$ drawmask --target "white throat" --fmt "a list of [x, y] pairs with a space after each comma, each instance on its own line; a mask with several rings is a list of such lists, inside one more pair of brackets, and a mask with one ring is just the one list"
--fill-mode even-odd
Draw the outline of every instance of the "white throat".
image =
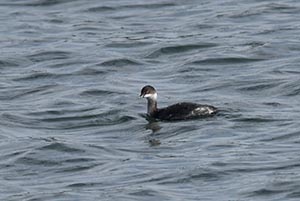
[[144, 97], [148, 99], [151, 99], [156, 101], [157, 99], [157, 93], [153, 93], [155, 94], [145, 94]]

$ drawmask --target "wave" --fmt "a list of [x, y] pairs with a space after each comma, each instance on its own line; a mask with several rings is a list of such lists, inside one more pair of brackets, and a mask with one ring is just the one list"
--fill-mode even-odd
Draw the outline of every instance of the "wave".
[[37, 0], [35, 1], [23, 1], [12, 3], [13, 2], [7, 3], [0, 3], [0, 5], [5, 6], [28, 6], [32, 7], [41, 6], [50, 6], [66, 3], [76, 1], [74, 0]]
[[163, 3], [154, 3], [150, 4], [145, 3], [141, 4], [129, 4], [114, 6], [101, 6], [93, 7], [86, 10], [89, 12], [107, 12], [114, 11], [122, 9], [156, 9], [166, 7], [171, 7], [177, 5], [174, 3], [165, 3], [161, 2]]
[[147, 56], [145, 57], [150, 58], [155, 58], [166, 54], [177, 54], [186, 52], [199, 49], [208, 48], [214, 47], [218, 45], [217, 44], [211, 43], [203, 43], [201, 44], [194, 44], [178, 45], [163, 47], [160, 48], [154, 51]]
[[32, 88], [22, 88], [24, 87], [17, 88], [13, 90], [12, 89], [6, 90], [1, 92], [0, 100], [12, 100], [21, 98], [27, 96], [35, 94], [38, 94], [47, 92], [47, 91], [56, 87], [58, 86], [54, 84], [55, 85], [48, 85], [40, 86]]
[[255, 58], [237, 57], [226, 57], [222, 58], [210, 58], [198, 60], [191, 62], [187, 63], [190, 64], [201, 64], [203, 65], [208, 64], [206, 65], [217, 64], [219, 65], [230, 64], [246, 63], [253, 62], [257, 62], [265, 60], [266, 59]]
[[[1, 124], [8, 126], [15, 126], [27, 128], [38, 129], [62, 130], [83, 128], [86, 127], [97, 127], [121, 124], [132, 121], [137, 118], [131, 116], [118, 114], [121, 112], [116, 110], [112, 110], [107, 112], [97, 113], [91, 114], [91, 112], [87, 110], [87, 114], [82, 111], [76, 111], [80, 114], [76, 114], [71, 115], [75, 111], [58, 111], [52, 110], [50, 111], [39, 112], [35, 113], [35, 112], [25, 114], [19, 114], [3, 113], [0, 117], [2, 120]], [[40, 115], [43, 114], [43, 116]]]
[[105, 61], [99, 64], [101, 66], [115, 66], [119, 67], [131, 65], [140, 65], [141, 63], [134, 60], [129, 59], [125, 58], [119, 58], [117, 59], [113, 59]]
[[43, 51], [41, 52], [40, 52], [33, 54], [27, 56], [28, 59], [34, 62], [38, 62], [45, 61], [53, 60], [66, 59], [71, 58], [71, 52], [63, 51]]

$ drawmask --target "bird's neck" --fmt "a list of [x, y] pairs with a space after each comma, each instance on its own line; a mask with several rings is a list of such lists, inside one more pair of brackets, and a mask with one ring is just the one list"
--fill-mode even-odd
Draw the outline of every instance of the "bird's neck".
[[148, 101], [147, 114], [151, 116], [153, 116], [153, 115], [157, 110], [157, 102], [155, 98], [149, 98], [147, 99]]

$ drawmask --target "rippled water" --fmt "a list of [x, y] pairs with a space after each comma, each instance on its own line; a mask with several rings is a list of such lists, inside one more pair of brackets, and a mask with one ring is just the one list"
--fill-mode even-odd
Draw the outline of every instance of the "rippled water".
[[[212, 1], [181, 0], [120, 1], [24, 0], [2, 0], [0, 4], [0, 76], [0, 200], [44, 200], [245, 200], [300, 200], [300, 129], [299, 125], [300, 115], [300, 67], [300, 2], [295, 0], [261, 1], [216, 0]], [[145, 119], [146, 101], [138, 97], [141, 87], [147, 84], [155, 85], [159, 94], [159, 107], [182, 101], [190, 101], [215, 105], [223, 111], [213, 118], [179, 122], [149, 122]]]

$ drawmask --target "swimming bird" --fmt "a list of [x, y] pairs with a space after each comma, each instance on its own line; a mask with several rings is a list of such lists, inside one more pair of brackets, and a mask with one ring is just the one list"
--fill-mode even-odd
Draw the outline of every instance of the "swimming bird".
[[157, 108], [157, 93], [154, 87], [149, 85], [145, 85], [141, 90], [140, 98], [141, 97], [146, 98], [148, 103], [147, 106], [147, 115], [154, 119], [170, 121], [175, 120], [184, 120], [205, 117], [209, 117], [215, 115], [218, 111], [219, 110], [215, 107], [210, 105], [204, 105], [195, 103], [185, 102], [178, 103], [164, 108]]

